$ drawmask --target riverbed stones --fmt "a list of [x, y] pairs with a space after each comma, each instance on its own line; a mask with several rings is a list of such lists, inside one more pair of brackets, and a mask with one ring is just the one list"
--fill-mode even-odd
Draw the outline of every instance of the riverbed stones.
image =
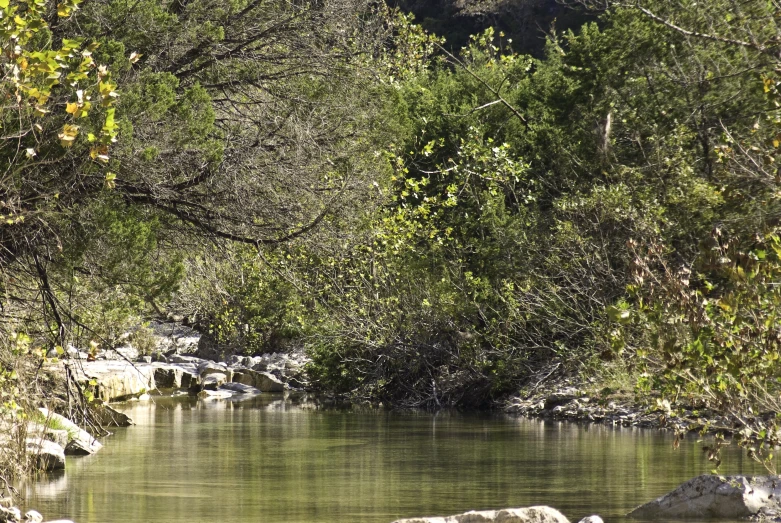
[[671, 492], [639, 507], [628, 514], [630, 518], [663, 520], [676, 519], [738, 518], [759, 517], [775, 518], [781, 514], [781, 505], [778, 500], [781, 495], [781, 480], [776, 476], [732, 476], [702, 475], [687, 481]]
[[429, 517], [413, 518], [398, 520], [393, 523], [569, 523], [568, 519], [557, 510], [547, 506], [536, 506], [525, 508], [515, 508], [487, 511], [473, 511], [458, 515], [443, 517]]
[[26, 452], [33, 460], [37, 468], [43, 471], [49, 471], [63, 469], [65, 468], [65, 455], [63, 447], [49, 440], [38, 438], [28, 438], [26, 441]]

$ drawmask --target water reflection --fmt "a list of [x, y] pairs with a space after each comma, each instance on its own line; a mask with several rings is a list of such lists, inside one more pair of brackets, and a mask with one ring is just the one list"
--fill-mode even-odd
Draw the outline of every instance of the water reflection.
[[[67, 473], [27, 486], [28, 504], [52, 518], [70, 518], [80, 523], [217, 521], [278, 523], [387, 522], [403, 516], [456, 513], [468, 510], [548, 504], [560, 509], [572, 520], [598, 512], [608, 521], [622, 522], [621, 514], [710, 468], [694, 438], [673, 451], [670, 436], [651, 431], [444, 413], [438, 415], [319, 409], [309, 399], [263, 395], [243, 401], [199, 401], [193, 398], [157, 399], [152, 403], [123, 405], [121, 409], [134, 419], [138, 426], [117, 430], [100, 453], [89, 458], [69, 458]], [[735, 449], [726, 449], [721, 472], [761, 472]]]

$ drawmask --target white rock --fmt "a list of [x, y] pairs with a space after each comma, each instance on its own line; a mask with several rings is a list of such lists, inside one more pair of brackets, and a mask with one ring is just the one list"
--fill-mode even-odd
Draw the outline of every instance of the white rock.
[[577, 523], [604, 523], [603, 519], [600, 516], [596, 515], [592, 515], [582, 519]]
[[32, 523], [41, 523], [43, 520], [43, 516], [38, 512], [34, 510], [31, 510], [24, 514], [25, 521]]
[[76, 424], [64, 417], [45, 408], [40, 408], [39, 410], [47, 421], [47, 423], [52, 423], [58, 427], [67, 431], [68, 435], [68, 442], [65, 448], [65, 454], [72, 455], [88, 455], [93, 454], [102, 448], [102, 444], [91, 435]]
[[232, 381], [252, 386], [263, 392], [285, 392], [285, 384], [273, 375], [269, 373], [246, 369], [239, 372], [235, 373]]
[[0, 521], [11, 523], [21, 522], [21, 514], [20, 510], [16, 507], [0, 507]]
[[545, 506], [537, 506], [525, 508], [505, 509], [493, 511], [473, 511], [458, 515], [443, 517], [431, 517], [413, 518], [399, 520], [393, 523], [570, 523], [565, 516], [555, 509]]
[[65, 456], [64, 449], [59, 445], [53, 442], [44, 439], [34, 438], [26, 439], [26, 451], [36, 462], [36, 466], [40, 469], [46, 471], [56, 470], [65, 468]]
[[650, 519], [665, 520], [669, 519], [730, 518], [747, 518], [753, 516], [773, 515], [781, 512], [781, 505], [778, 500], [781, 495], [781, 480], [772, 476], [728, 476], [702, 475], [687, 481], [671, 492], [632, 511], [628, 516], [640, 519]]

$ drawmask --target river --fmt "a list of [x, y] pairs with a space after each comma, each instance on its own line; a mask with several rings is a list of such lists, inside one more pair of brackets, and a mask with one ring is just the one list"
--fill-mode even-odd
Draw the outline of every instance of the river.
[[[573, 521], [596, 512], [608, 523], [628, 521], [621, 516], [635, 506], [663, 494], [685, 480], [712, 470], [695, 438], [688, 439], [675, 451], [671, 435], [657, 431], [510, 418], [498, 415], [400, 413], [377, 410], [314, 409], [312, 404], [269, 394], [242, 401], [200, 401], [194, 398], [155, 398], [153, 402], [119, 404], [118, 408], [136, 420], [137, 426], [115, 430], [115, 435], [104, 439], [105, 447], [94, 456], [68, 458], [67, 471], [26, 486], [27, 506], [41, 511], [48, 519], [67, 518], [80, 523], [191, 523], [195, 522], [268, 523], [387, 523], [400, 517], [453, 514], [473, 510], [548, 504], [560, 510]], [[737, 449], [724, 450], [721, 473], [763, 473]]]

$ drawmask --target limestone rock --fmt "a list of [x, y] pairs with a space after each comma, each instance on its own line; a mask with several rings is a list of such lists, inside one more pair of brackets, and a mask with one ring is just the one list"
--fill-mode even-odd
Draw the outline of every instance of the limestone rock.
[[768, 516], [773, 517], [781, 513], [781, 505], [778, 500], [781, 495], [781, 480], [771, 476], [728, 476], [702, 475], [687, 481], [671, 492], [632, 511], [628, 517], [643, 519], [670, 520], [668, 519], [745, 518], [755, 516]]
[[272, 374], [265, 372], [256, 371], [248, 369], [242, 369], [241, 371], [234, 374], [233, 381], [239, 383], [252, 386], [258, 389], [262, 392], [284, 392], [285, 388], [285, 384]]
[[393, 523], [569, 523], [566, 517], [555, 509], [545, 506], [537, 506], [526, 508], [505, 509], [492, 511], [473, 511], [458, 515], [443, 517], [431, 517], [413, 518], [399, 520]]
[[197, 350], [201, 334], [194, 330], [186, 326], [176, 323], [168, 323], [150, 322], [149, 327], [152, 331], [155, 337], [156, 346], [159, 351], [173, 351], [177, 354], [190, 354]]
[[22, 518], [20, 510], [16, 507], [0, 507], [0, 522], [17, 523], [21, 522]]
[[57, 429], [45, 426], [44, 424], [30, 422], [27, 426], [27, 436], [32, 439], [37, 438], [42, 438], [53, 442], [63, 447], [66, 446], [69, 440], [69, 435], [67, 431], [63, 429]]
[[85, 384], [92, 379], [97, 380], [96, 396], [104, 402], [115, 401], [137, 396], [147, 391], [155, 389], [154, 372], [154, 367], [146, 364], [134, 364], [123, 361], [106, 361], [83, 362], [70, 367], [73, 374], [77, 381]]
[[59, 445], [53, 442], [43, 439], [35, 438], [26, 439], [26, 450], [33, 460], [38, 468], [44, 471], [56, 470], [65, 468], [65, 456], [64, 449]]
[[162, 364], [158, 363], [154, 364], [154, 379], [157, 387], [162, 389], [177, 388], [191, 388], [197, 386], [200, 382], [198, 375], [197, 367], [191, 363], [184, 362], [176, 364]]
[[38, 512], [34, 510], [29, 510], [24, 516], [25, 521], [31, 523], [41, 523], [43, 520], [43, 516]]
[[124, 413], [120, 412], [106, 404], [101, 405], [93, 405], [93, 412], [97, 418], [98, 422], [104, 427], [125, 427], [135, 425], [132, 419]]
[[201, 381], [202, 388], [206, 390], [216, 390], [222, 385], [228, 381], [228, 376], [223, 373], [210, 373], [203, 377]]
[[65, 448], [65, 455], [89, 455], [93, 454], [102, 448], [102, 444], [99, 442], [86, 431], [82, 429], [76, 424], [64, 417], [45, 408], [38, 409], [43, 415], [47, 422], [54, 422], [55, 425], [67, 431], [68, 435], [68, 442]]
[[222, 364], [208, 361], [206, 361], [200, 364], [199, 364], [197, 368], [199, 376], [203, 379], [207, 376], [211, 374], [222, 374], [226, 376], [226, 381], [231, 381], [233, 370]]

